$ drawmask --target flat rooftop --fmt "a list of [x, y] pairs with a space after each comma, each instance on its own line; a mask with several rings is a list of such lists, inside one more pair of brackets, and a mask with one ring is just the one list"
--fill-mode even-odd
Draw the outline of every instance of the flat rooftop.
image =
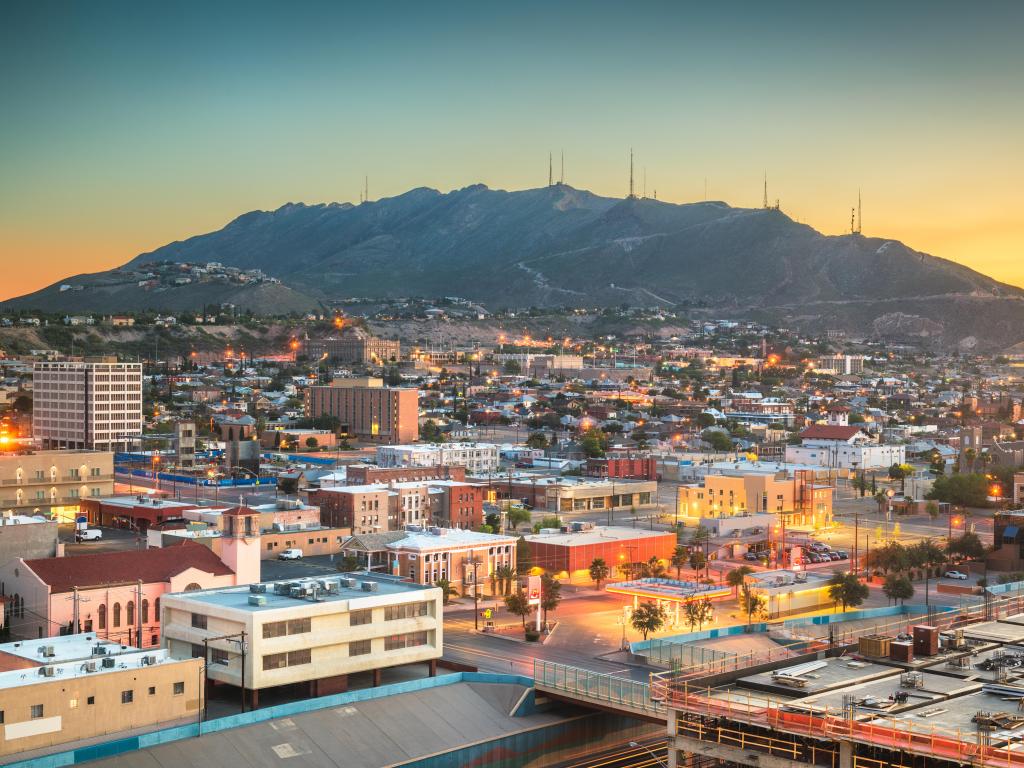
[[[775, 669], [740, 678], [737, 682], [739, 686], [786, 697], [800, 697], [848, 688], [853, 685], [884, 677], [898, 678], [899, 671], [890, 666], [848, 657], [822, 659], [815, 668], [802, 672], [809, 665], [802, 663], [788, 666], [783, 665]], [[798, 679], [803, 681], [802, 685], [781, 681]]]
[[[253, 585], [202, 590], [183, 593], [175, 593], [172, 597], [210, 605], [255, 613], [271, 610], [306, 607], [316, 604], [377, 598], [384, 596], [394, 596], [439, 589], [433, 586], [416, 584], [377, 574], [356, 572], [320, 578], [310, 578], [261, 582], [260, 586], [266, 589], [262, 592], [252, 592]], [[296, 597], [275, 592], [275, 585], [298, 585], [301, 589], [315, 589], [318, 597]], [[361, 584], [365, 582], [376, 584], [374, 591], [364, 590]], [[258, 596], [263, 599], [262, 604], [252, 604], [248, 598]], [[345, 578], [355, 579], [356, 587], [345, 586]], [[324, 583], [334, 585], [329, 592], [323, 589]]]
[[[109, 655], [139, 650], [133, 646], [124, 645], [100, 638], [94, 633], [78, 633], [80, 634], [58, 636], [4, 643], [0, 645], [0, 652], [32, 661], [38, 664], [50, 664], [92, 658], [95, 646], [103, 646], [105, 654]], [[51, 648], [53, 655], [47, 655]]]
[[545, 533], [533, 534], [525, 537], [527, 542], [557, 545], [570, 547], [591, 545], [670, 536], [676, 536], [670, 531], [652, 531], [627, 527], [605, 526], [577, 532], [559, 533]]
[[93, 762], [99, 768], [208, 768], [212, 765], [260, 768], [290, 768], [294, 766], [317, 766], [321, 768], [373, 768], [402, 765], [436, 755], [440, 756], [466, 746], [564, 721], [566, 717], [553, 713], [536, 713], [520, 717], [508, 716], [526, 689], [518, 685], [494, 683], [460, 683], [306, 712], [245, 727], [228, 729]]
[[132, 508], [142, 506], [165, 509], [172, 508], [190, 508], [198, 505], [190, 502], [185, 502], [162, 498], [155, 495], [145, 494], [124, 496], [116, 496], [101, 498], [100, 502], [106, 506], [118, 506], [126, 508]]
[[[181, 663], [182, 660], [170, 658], [166, 649], [132, 649], [114, 655], [98, 654], [82, 659], [57, 663], [52, 662], [33, 669], [16, 669], [0, 673], [0, 690], [52, 681], [60, 681], [131, 669], [144, 669], [157, 665]], [[52, 670], [52, 674], [46, 674], [43, 670]]]
[[406, 537], [386, 545], [391, 549], [402, 550], [410, 549], [421, 550], [448, 549], [454, 547], [500, 545], [515, 545], [517, 537], [493, 534], [457, 528], [450, 529], [442, 528], [440, 533], [432, 533], [429, 529], [425, 531], [406, 531]]

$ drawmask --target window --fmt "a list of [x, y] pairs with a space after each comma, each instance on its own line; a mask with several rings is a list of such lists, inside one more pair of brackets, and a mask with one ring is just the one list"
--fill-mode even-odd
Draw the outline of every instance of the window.
[[156, 687], [154, 686], [149, 686], [148, 689], [148, 695], [152, 696], [156, 694]]
[[129, 704], [133, 702], [133, 690], [124, 690], [121, 694], [121, 698], [122, 704]]
[[116, 628], [120, 627], [121, 621], [121, 607], [120, 603], [115, 603], [113, 607], [113, 627]]
[[385, 651], [426, 645], [428, 641], [427, 632], [419, 632], [387, 636], [385, 639]]
[[98, 608], [98, 630], [106, 630], [107, 626], [106, 624], [107, 618], [107, 609], [105, 604], [101, 604]]
[[78, 707], [78, 701], [76, 698], [72, 698], [70, 699], [69, 700], [69, 709], [77, 709]]
[[128, 626], [135, 626], [135, 605], [134, 601], [128, 601], [126, 608], [126, 619]]
[[408, 618], [427, 615], [429, 610], [428, 603], [424, 602], [389, 606], [385, 607], [385, 620], [392, 620]]
[[191, 613], [191, 625], [193, 628], [206, 629], [208, 628], [208, 623], [207, 616], [204, 614]]
[[308, 648], [286, 653], [272, 654], [263, 656], [263, 670], [268, 670], [279, 669], [292, 666], [296, 666], [311, 663], [311, 652]]
[[229, 655], [227, 651], [221, 649], [213, 648], [211, 651], [211, 663], [225, 665], [229, 665]]
[[372, 621], [372, 609], [364, 609], [350, 612], [350, 626], [356, 626], [370, 624]]
[[184, 681], [178, 681], [173, 684], [173, 695], [177, 696], [184, 694]]
[[44, 707], [41, 703], [36, 705], [32, 705], [30, 709], [30, 715], [31, 719], [40, 719], [44, 717]]
[[349, 643], [349, 656], [357, 656], [371, 654], [371, 641], [367, 639], [368, 640], [357, 641]]
[[87, 698], [87, 705], [91, 705], [90, 706], [95, 704], [95, 696], [90, 696], [88, 697]]
[[145, 624], [149, 622], [149, 603], [148, 599], [143, 599], [141, 605], [141, 622]]

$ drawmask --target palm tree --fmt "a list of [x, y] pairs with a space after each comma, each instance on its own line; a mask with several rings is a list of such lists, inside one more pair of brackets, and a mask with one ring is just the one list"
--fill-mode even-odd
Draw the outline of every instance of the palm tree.
[[650, 576], [654, 578], [660, 578], [664, 577], [666, 570], [664, 563], [655, 556], [653, 556], [646, 562]]
[[734, 595], [738, 597], [738, 590], [746, 581], [745, 577], [755, 570], [749, 566], [744, 565], [731, 569], [726, 575], [726, 582], [734, 588]]
[[689, 560], [689, 555], [685, 546], [681, 545], [677, 545], [674, 550], [670, 562], [671, 566], [676, 569], [677, 580], [681, 580], [681, 571], [687, 564]]
[[610, 570], [606, 562], [603, 558], [595, 558], [592, 562], [589, 568], [589, 575], [598, 590], [600, 590], [601, 582], [607, 579], [610, 574]]
[[451, 597], [459, 595], [448, 579], [440, 579], [434, 583], [442, 592], [443, 604], [448, 605]]

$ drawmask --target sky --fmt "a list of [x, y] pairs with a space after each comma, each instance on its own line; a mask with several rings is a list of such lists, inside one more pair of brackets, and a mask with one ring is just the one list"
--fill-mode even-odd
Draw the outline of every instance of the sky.
[[71, 275], [108, 269], [168, 242], [220, 228], [240, 213], [290, 202], [357, 201], [367, 174], [371, 200], [422, 185], [447, 190], [481, 182], [505, 190], [546, 185], [548, 153], [565, 153], [566, 183], [612, 197], [627, 194], [630, 147], [635, 150], [638, 190], [677, 203], [716, 198], [737, 206], [759, 206], [766, 173], [770, 195], [788, 215], [831, 235], [845, 232], [861, 189], [864, 235], [894, 238], [1016, 285], [1024, 285], [1024, 49], [1019, 40], [1024, 2], [730, 2], [443, 2], [50, 3], [7, 0], [0, 29], [0, 299], [32, 291]]

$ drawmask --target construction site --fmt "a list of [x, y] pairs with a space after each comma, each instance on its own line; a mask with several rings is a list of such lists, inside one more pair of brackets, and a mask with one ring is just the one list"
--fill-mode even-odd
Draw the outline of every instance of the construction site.
[[884, 625], [863, 626], [859, 635], [828, 633], [770, 653], [751, 652], [741, 660], [710, 660], [652, 675], [647, 712], [668, 720], [668, 765], [692, 768], [716, 765], [735, 765], [780, 768], [799, 764], [838, 768], [941, 768], [945, 766], [1024, 766], [1024, 615], [1018, 598], [962, 611], [904, 617]]

